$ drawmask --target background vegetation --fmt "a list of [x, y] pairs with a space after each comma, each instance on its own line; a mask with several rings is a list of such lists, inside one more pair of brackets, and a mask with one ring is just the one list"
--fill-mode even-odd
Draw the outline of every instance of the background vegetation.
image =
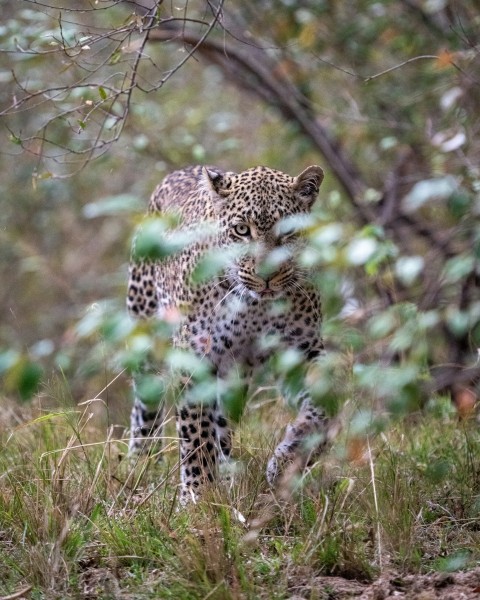
[[[110, 426], [127, 424], [129, 407], [128, 369], [137, 358], [124, 348], [145, 350], [145, 333], [128, 321], [122, 311], [131, 234], [153, 187], [170, 170], [190, 163], [208, 163], [236, 171], [260, 163], [295, 174], [309, 164], [321, 164], [327, 173], [304, 260], [317, 268], [325, 315], [324, 333], [330, 350], [316, 394], [326, 404], [339, 394], [329, 383], [338, 368], [349, 374], [340, 395], [348, 399], [345, 410], [351, 441], [338, 442], [337, 486], [321, 491], [312, 480], [297, 508], [289, 507], [249, 554], [237, 542], [244, 534], [225, 508], [205, 521], [221, 537], [189, 537], [196, 572], [181, 583], [192, 597], [223, 596], [283, 597], [291, 587], [288, 577], [277, 580], [286, 563], [297, 566], [306, 555], [310, 581], [321, 572], [372, 578], [383, 561], [408, 570], [436, 568], [451, 555], [463, 567], [477, 558], [477, 432], [468, 425], [460, 428], [438, 392], [453, 397], [462, 418], [471, 415], [478, 394], [480, 331], [480, 137], [479, 12], [475, 1], [273, 1], [230, 3], [97, 2], [93, 4], [7, 0], [1, 3], [3, 19], [0, 29], [1, 176], [0, 215], [1, 290], [0, 357], [4, 405], [2, 538], [6, 560], [5, 594], [30, 581], [39, 593], [71, 594], [82, 573], [103, 569], [118, 582], [97, 597], [115, 597], [134, 580], [152, 577], [152, 598], [166, 585], [156, 571], [180, 559], [167, 540], [191, 523], [172, 513], [174, 485], [167, 475], [160, 494], [141, 496], [141, 511], [133, 508], [147, 475], [131, 480], [111, 463], [124, 446], [102, 442], [122, 433]], [[234, 506], [249, 519], [260, 511], [257, 505], [263, 458], [279, 423], [262, 408], [263, 434], [258, 433], [258, 411], [254, 411], [238, 436], [238, 452], [248, 466], [237, 500], [220, 499], [217, 504]], [[384, 428], [389, 417], [410, 414], [424, 406], [430, 419], [409, 435], [399, 424]], [[375, 440], [377, 463], [362, 461], [372, 434], [389, 431]], [[470, 532], [464, 549], [455, 542], [459, 529]], [[126, 548], [134, 539], [150, 541], [145, 548]], [[425, 549], [434, 533], [444, 546]], [[347, 493], [351, 479], [362, 492]], [[33, 398], [33, 405], [21, 408], [18, 402]]]

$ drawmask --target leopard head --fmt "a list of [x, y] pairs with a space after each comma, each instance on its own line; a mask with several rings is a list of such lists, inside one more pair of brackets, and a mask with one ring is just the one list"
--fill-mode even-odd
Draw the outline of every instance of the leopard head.
[[204, 168], [203, 173], [204, 182], [210, 194], [219, 226], [218, 243], [220, 249], [235, 246], [235, 256], [225, 273], [240, 295], [246, 293], [257, 299], [280, 297], [284, 291], [296, 285], [301, 272], [296, 261], [299, 251], [303, 246], [298, 224], [302, 217], [309, 213], [316, 199], [324, 174], [319, 166], [310, 166], [296, 177], [265, 167], [255, 167], [238, 174], [230, 172], [222, 173]]

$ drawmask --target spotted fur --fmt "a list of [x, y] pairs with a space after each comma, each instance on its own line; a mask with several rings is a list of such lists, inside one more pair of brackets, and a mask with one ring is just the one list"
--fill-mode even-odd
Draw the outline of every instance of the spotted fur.
[[[192, 242], [181, 251], [162, 261], [132, 259], [127, 301], [130, 314], [139, 318], [161, 317], [169, 310], [182, 308], [185, 317], [176, 337], [176, 343], [191, 349], [209, 364], [213, 372], [221, 379], [226, 379], [234, 368], [248, 381], [253, 369], [264, 363], [272, 353], [272, 344], [265, 344], [266, 339], [275, 340], [274, 350], [293, 348], [302, 353], [307, 364], [323, 352], [321, 333], [321, 303], [317, 292], [308, 282], [296, 259], [302, 246], [301, 236], [288, 229], [288, 217], [309, 214], [323, 179], [323, 171], [317, 166], [308, 167], [297, 178], [266, 167], [255, 167], [239, 174], [196, 166], [171, 173], [153, 193], [149, 207], [150, 215], [173, 212], [181, 218], [178, 228], [187, 231], [207, 222], [215, 225], [216, 231]], [[231, 455], [231, 431], [222, 410], [221, 401], [205, 403], [190, 399], [188, 391], [177, 410], [177, 429], [180, 442], [181, 476], [181, 502], [195, 500], [205, 484], [216, 479], [218, 461]], [[273, 485], [287, 463], [294, 461], [307, 462], [308, 450], [304, 440], [316, 433], [325, 440], [326, 419], [323, 412], [312, 404], [304, 390], [297, 398], [298, 415], [275, 450], [267, 468], [267, 480]], [[148, 438], [161, 439], [164, 415], [162, 397], [153, 409], [137, 394], [132, 412], [130, 450], [138, 450]], [[222, 273], [205, 282], [194, 284], [190, 276], [205, 251], [227, 252], [237, 250]], [[287, 308], [278, 310], [279, 299]]]

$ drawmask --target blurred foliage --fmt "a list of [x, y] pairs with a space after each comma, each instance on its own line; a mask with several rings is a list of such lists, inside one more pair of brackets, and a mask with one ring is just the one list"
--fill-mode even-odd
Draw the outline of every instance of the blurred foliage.
[[[442, 387], [475, 386], [475, 378], [456, 380], [456, 375], [477, 362], [480, 343], [480, 135], [480, 85], [478, 39], [480, 16], [473, 1], [326, 1], [266, 0], [233, 6], [195, 1], [173, 4], [100, 1], [80, 10], [75, 2], [3, 0], [0, 30], [0, 113], [1, 123], [0, 232], [1, 278], [0, 371], [6, 391], [27, 399], [53, 371], [61, 370], [71, 382], [75, 398], [93, 397], [106, 387], [125, 399], [127, 386], [112, 374], [133, 370], [150, 353], [163, 361], [172, 324], [134, 324], [125, 316], [123, 307], [132, 230], [151, 190], [168, 171], [187, 164], [206, 163], [237, 171], [261, 163], [296, 175], [308, 164], [322, 164], [327, 174], [313, 222], [306, 225], [307, 245], [301, 262], [312, 269], [323, 296], [326, 340], [334, 358], [355, 355], [348, 370], [354, 389], [385, 401], [395, 413], [419, 406], [421, 385], [432, 367], [455, 366], [455, 372]], [[184, 240], [162, 244], [157, 220], [145, 228], [139, 252], [163, 257]], [[335, 366], [327, 361], [311, 392], [332, 411]], [[198, 267], [200, 279], [222, 267], [207, 260]], [[325, 154], [318, 132], [325, 132], [334, 154]], [[297, 371], [279, 360], [278, 369]], [[196, 53], [194, 40], [205, 40]], [[157, 335], [154, 349], [149, 330]]]

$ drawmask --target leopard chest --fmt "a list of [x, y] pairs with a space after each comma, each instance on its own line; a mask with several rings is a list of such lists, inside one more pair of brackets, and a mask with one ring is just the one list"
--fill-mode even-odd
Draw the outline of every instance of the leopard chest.
[[280, 301], [264, 300], [233, 296], [225, 298], [218, 294], [212, 293], [194, 301], [185, 326], [185, 335], [189, 345], [197, 354], [208, 357], [220, 373], [227, 373], [233, 364], [243, 364], [248, 368], [258, 366], [265, 362], [274, 350], [293, 347], [308, 355], [317, 354], [323, 347], [319, 330], [320, 324], [320, 316], [319, 307], [314, 302], [306, 303], [304, 299], [289, 297]]

